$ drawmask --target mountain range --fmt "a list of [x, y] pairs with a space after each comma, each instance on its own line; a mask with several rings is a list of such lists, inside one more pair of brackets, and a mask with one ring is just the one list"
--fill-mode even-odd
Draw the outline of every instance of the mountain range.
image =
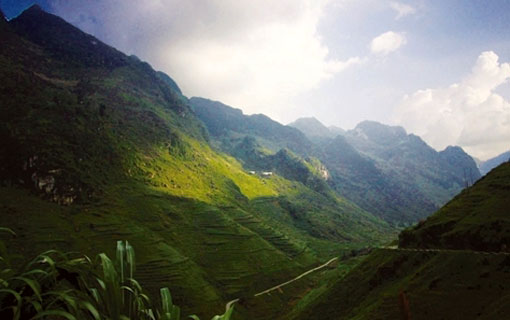
[[[260, 153], [270, 154], [278, 152], [282, 148], [286, 148], [306, 160], [312, 158], [318, 160], [328, 176], [327, 184], [338, 194], [348, 199], [367, 211], [394, 225], [413, 223], [431, 214], [462, 189], [480, 178], [480, 173], [474, 160], [459, 147], [450, 147], [440, 152], [436, 151], [415, 135], [407, 134], [403, 128], [384, 125], [376, 122], [364, 121], [353, 129], [337, 135], [314, 118], [299, 119], [295, 122], [285, 126], [262, 115], [243, 115], [241, 111], [218, 102], [200, 98], [191, 98], [190, 102], [194, 111], [206, 126], [211, 136], [213, 144], [222, 151], [238, 157], [249, 167], [256, 163], [263, 166], [266, 171], [275, 167], [260, 160]], [[249, 146], [244, 142], [247, 137], [254, 141]]]
[[[18, 235], [8, 244], [17, 254], [11, 258], [19, 265], [47, 248], [80, 252], [92, 256], [100, 252], [110, 253], [116, 240], [129, 240], [137, 252], [136, 278], [154, 296], [162, 286], [168, 286], [184, 314], [197, 313], [200, 317], [222, 312], [226, 302], [237, 299], [235, 319], [370, 319], [399, 317], [399, 299], [410, 300], [413, 317], [438, 316], [434, 303], [446, 310], [446, 301], [454, 298], [455, 281], [468, 279], [469, 287], [462, 288], [463, 297], [483, 297], [469, 308], [469, 315], [500, 316], [507, 311], [498, 281], [507, 280], [508, 256], [464, 258], [459, 251], [502, 251], [508, 239], [508, 164], [504, 164], [482, 178], [474, 160], [459, 147], [449, 147], [438, 153], [417, 136], [408, 133], [402, 128], [366, 121], [347, 131], [335, 127], [327, 128], [314, 118], [300, 119], [286, 127], [264, 115], [245, 115], [241, 110], [204, 98], [187, 98], [169, 75], [155, 70], [137, 57], [126, 55], [35, 5], [10, 21], [0, 18], [0, 206], [3, 224]], [[254, 298], [253, 294], [291, 279], [333, 257], [341, 257], [335, 265], [273, 294]], [[458, 250], [456, 257], [443, 252], [408, 252], [402, 249]], [[388, 249], [387, 245], [403, 227], [412, 226], [400, 233], [398, 248]], [[471, 271], [458, 271], [463, 262], [468, 263]], [[483, 304], [491, 306], [491, 312], [482, 309]]]
[[[234, 158], [211, 148], [209, 134], [173, 80], [133, 56], [129, 57], [34, 5], [16, 18], [1, 24], [0, 73], [0, 137], [3, 142], [0, 147], [0, 200], [3, 223], [19, 235], [9, 246], [26, 259], [49, 248], [82, 252], [92, 256], [100, 252], [110, 252], [115, 240], [128, 240], [138, 251], [138, 278], [150, 292], [155, 294], [163, 284], [171, 287], [175, 300], [186, 312], [204, 315], [219, 313], [228, 300], [259, 291], [299, 273], [327, 257], [389, 239], [396, 230], [348, 200], [330, 191], [322, 179], [318, 169], [285, 152], [270, 157], [267, 161], [278, 164], [290, 179], [278, 174], [263, 176], [259, 170], [253, 175]], [[299, 148], [300, 139], [307, 139], [297, 130], [287, 127], [282, 134], [293, 149]]]

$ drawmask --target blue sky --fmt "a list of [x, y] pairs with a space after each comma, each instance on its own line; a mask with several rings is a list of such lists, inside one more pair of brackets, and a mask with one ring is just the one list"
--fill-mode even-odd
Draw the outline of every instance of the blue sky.
[[[313, 116], [327, 125], [334, 125], [349, 129], [366, 119], [402, 126], [409, 132], [418, 134], [439, 151], [448, 145], [459, 145], [474, 156], [484, 159], [508, 150], [510, 146], [510, 112], [509, 91], [510, 65], [510, 1], [494, 0], [417, 0], [413, 1], [383, 0], [214, 0], [194, 1], [172, 0], [90, 0], [49, 0], [35, 2], [91, 34], [129, 54], [135, 54], [171, 76], [178, 82], [186, 95], [208, 97], [242, 109], [246, 113], [264, 113], [285, 124], [303, 116]], [[0, 6], [9, 18], [14, 16], [33, 1], [0, 0]]]

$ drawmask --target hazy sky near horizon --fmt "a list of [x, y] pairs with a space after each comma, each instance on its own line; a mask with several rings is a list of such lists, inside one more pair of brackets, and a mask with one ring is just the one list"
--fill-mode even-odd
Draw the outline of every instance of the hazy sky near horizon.
[[[314, 116], [325, 124], [350, 129], [362, 120], [375, 120], [388, 124], [401, 125], [409, 132], [419, 135], [429, 144], [440, 151], [449, 145], [459, 145], [472, 155], [482, 159], [491, 157], [510, 149], [510, 0], [417, 0], [413, 1], [387, 0], [104, 0], [43, 0], [35, 2], [105, 42], [129, 54], [134, 54], [175, 79], [185, 95], [210, 98], [241, 109], [247, 114], [263, 113], [283, 123], [289, 123], [299, 117]], [[1, 7], [8, 17], [14, 16], [31, 2], [23, 0], [0, 0]]]

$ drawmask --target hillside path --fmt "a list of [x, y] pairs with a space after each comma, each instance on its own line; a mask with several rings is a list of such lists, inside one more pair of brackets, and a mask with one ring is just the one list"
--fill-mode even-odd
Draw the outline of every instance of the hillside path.
[[[255, 297], [270, 293], [271, 292], [296, 281], [306, 276], [311, 273], [321, 269], [327, 266], [333, 262], [334, 261], [338, 259], [338, 257], [334, 257], [325, 263], [319, 266], [309, 270], [290, 280], [260, 292], [253, 295]], [[239, 298], [229, 301], [226, 305], [226, 310], [228, 310], [232, 305], [240, 300]]]
[[[397, 246], [381, 246], [373, 248], [374, 249], [387, 250], [409, 252], [463, 252], [475, 254], [488, 255], [510, 255], [510, 252], [494, 252], [480, 251], [470, 250], [448, 249], [438, 249], [416, 248], [400, 248]], [[327, 266], [340, 257], [334, 257], [325, 263], [319, 266], [309, 270], [290, 280], [260, 292], [253, 295], [255, 297], [270, 293], [271, 292], [296, 281], [315, 271], [319, 270]], [[240, 300], [239, 298], [229, 301], [226, 305], [226, 310], [228, 310], [232, 305]]]

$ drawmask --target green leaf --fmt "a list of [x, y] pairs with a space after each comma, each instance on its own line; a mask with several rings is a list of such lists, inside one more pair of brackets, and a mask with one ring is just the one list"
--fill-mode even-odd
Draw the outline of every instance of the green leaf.
[[84, 309], [88, 310], [96, 320], [100, 320], [100, 316], [99, 313], [95, 307], [89, 302], [85, 301], [81, 301], [80, 304], [80, 306]]
[[8, 233], [14, 236], [15, 237], [17, 236], [15, 232], [12, 229], [4, 227], [0, 227], [0, 232], [7, 233]]
[[38, 299], [39, 301], [43, 301], [42, 300], [40, 292], [40, 288], [39, 283], [31, 279], [25, 277], [17, 276], [19, 277], [14, 277], [11, 279], [15, 280], [19, 280], [24, 282], [31, 288]]
[[57, 317], [61, 317], [65, 318], [69, 320], [76, 320], [76, 318], [71, 314], [67, 312], [60, 310], [49, 310], [38, 313], [36, 316], [35, 316], [30, 319], [33, 320], [45, 317], [50, 317], [54, 316]]

